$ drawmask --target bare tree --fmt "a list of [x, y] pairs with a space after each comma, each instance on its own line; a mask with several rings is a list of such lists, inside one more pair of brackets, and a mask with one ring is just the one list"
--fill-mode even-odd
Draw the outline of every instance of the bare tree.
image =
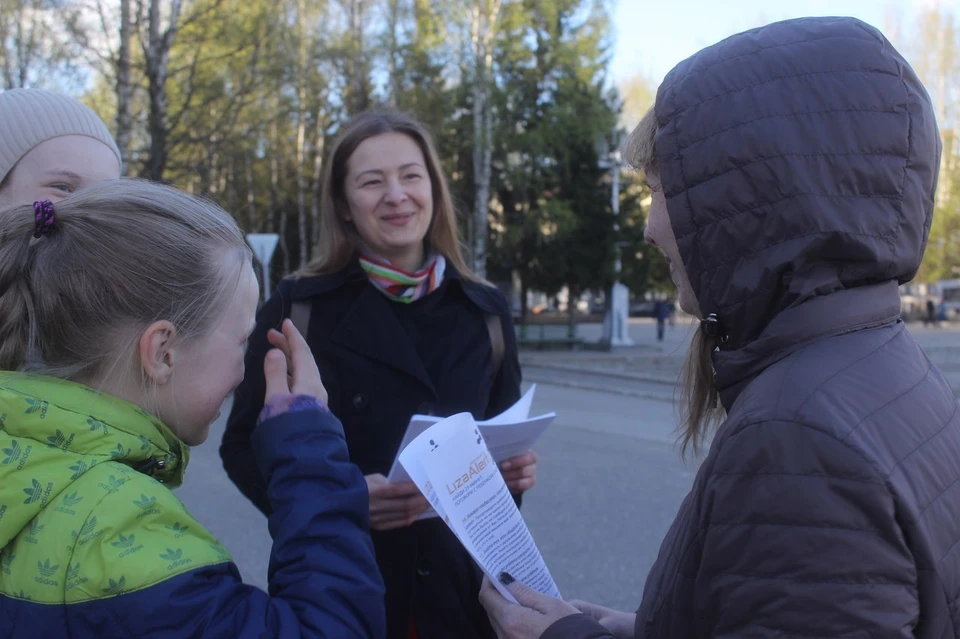
[[256, 158], [252, 149], [245, 156], [245, 178], [247, 190], [246, 198], [248, 221], [247, 232], [257, 232], [259, 229], [259, 222], [256, 210], [256, 191], [254, 166]]
[[41, 41], [43, 26], [41, 22], [43, 4], [41, 0], [6, 0], [0, 7], [0, 37], [2, 37], [3, 72], [4, 86], [8, 89], [29, 87], [31, 71], [34, 61], [41, 56]]
[[924, 260], [919, 277], [923, 281], [933, 281], [943, 278], [956, 277], [958, 272], [957, 257], [960, 252], [960, 141], [960, 27], [955, 16], [944, 7], [930, 7], [920, 12], [908, 43], [911, 62], [928, 91], [933, 102], [943, 145], [935, 210]]
[[318, 108], [316, 116], [316, 132], [314, 144], [311, 208], [311, 221], [313, 232], [313, 247], [318, 246], [320, 227], [319, 223], [321, 198], [322, 166], [326, 135], [326, 127], [323, 119], [323, 115]]
[[370, 93], [367, 58], [368, 53], [365, 48], [364, 41], [365, 5], [364, 0], [350, 0], [350, 44], [351, 48], [350, 57], [350, 85], [348, 111], [353, 115], [369, 108], [370, 104]]
[[131, 75], [131, 43], [133, 35], [133, 25], [130, 0], [120, 0], [120, 16], [119, 47], [116, 59], [116, 91], [117, 103], [116, 126], [116, 142], [121, 155], [121, 159], [124, 169], [128, 165], [132, 128], [131, 104], [133, 99], [133, 87]]
[[[279, 163], [278, 159], [280, 154], [277, 141], [278, 135], [276, 117], [270, 122], [269, 153], [270, 179], [270, 186], [268, 190], [268, 209], [266, 219], [266, 231], [270, 233], [274, 232], [274, 217], [277, 211], [278, 193], [279, 171]], [[281, 247], [284, 253], [286, 253], [285, 238], [281, 238]]]
[[0, 88], [11, 89], [41, 85], [53, 78], [51, 83], [58, 84], [70, 80], [70, 71], [74, 66], [76, 54], [70, 46], [69, 33], [76, 19], [76, 12], [54, 0], [1, 0], [0, 5]]
[[[146, 0], [148, 4], [146, 30], [141, 29], [141, 44], [144, 56], [146, 76], [148, 83], [149, 105], [148, 127], [150, 139], [150, 147], [147, 170], [148, 177], [155, 181], [162, 181], [168, 156], [167, 138], [169, 133], [167, 122], [167, 95], [166, 84], [171, 50], [178, 32], [183, 0], [168, 0], [166, 21], [164, 21], [161, 9], [162, 0]], [[138, 0], [138, 15], [143, 16], [143, 0]]]
[[85, 18], [72, 21], [69, 25], [68, 31], [73, 41], [78, 47], [77, 56], [87, 68], [97, 71], [105, 82], [113, 86], [116, 101], [115, 126], [115, 139], [120, 152], [123, 172], [128, 171], [133, 132], [133, 103], [135, 86], [132, 45], [136, 30], [131, 0], [121, 0], [115, 3], [111, 0], [73, 0], [71, 4], [77, 15]]
[[401, 57], [398, 35], [401, 19], [400, 0], [388, 0], [388, 18], [386, 35], [387, 65], [390, 87], [388, 98], [389, 105], [394, 108], [398, 106], [397, 100], [401, 90], [398, 63]]
[[471, 18], [471, 61], [473, 140], [474, 209], [473, 239], [473, 264], [475, 272], [481, 277], [485, 277], [486, 269], [488, 224], [491, 176], [493, 118], [491, 101], [492, 83], [493, 47], [502, 0], [473, 0]]
[[308, 260], [309, 252], [308, 231], [306, 201], [306, 177], [305, 172], [307, 112], [307, 51], [306, 16], [306, 0], [297, 0], [297, 69], [296, 73], [297, 93], [296, 171], [296, 199], [298, 212], [299, 266], [304, 267]]

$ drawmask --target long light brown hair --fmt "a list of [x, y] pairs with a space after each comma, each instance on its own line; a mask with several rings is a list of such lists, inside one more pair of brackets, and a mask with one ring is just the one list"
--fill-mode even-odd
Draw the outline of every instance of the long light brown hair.
[[432, 187], [433, 213], [426, 237], [430, 250], [443, 256], [461, 276], [477, 282], [486, 283], [475, 275], [464, 259], [458, 232], [456, 213], [431, 135], [425, 126], [408, 115], [399, 112], [380, 111], [361, 114], [346, 124], [334, 143], [323, 173], [320, 227], [313, 259], [294, 275], [301, 277], [335, 273], [347, 265], [361, 246], [360, 237], [353, 223], [348, 221], [349, 207], [345, 192], [345, 182], [348, 170], [348, 161], [359, 145], [368, 138], [389, 133], [398, 133], [408, 136], [418, 145], [424, 157]]
[[[680, 420], [679, 439], [681, 446], [681, 455], [685, 456], [688, 450], [692, 449], [694, 456], [698, 455], [711, 432], [725, 417], [714, 382], [712, 355], [716, 347], [716, 340], [704, 334], [697, 324], [681, 374], [681, 393], [679, 405]], [[659, 127], [652, 107], [641, 120], [624, 144], [623, 157], [634, 168], [645, 172], [660, 171], [655, 143]]]

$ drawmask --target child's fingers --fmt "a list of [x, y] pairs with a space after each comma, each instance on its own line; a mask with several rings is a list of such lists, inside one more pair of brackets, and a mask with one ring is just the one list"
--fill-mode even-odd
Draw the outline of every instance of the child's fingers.
[[307, 343], [299, 331], [290, 319], [286, 319], [281, 326], [281, 331], [291, 344], [301, 345], [304, 347], [308, 347]]
[[[316, 366], [312, 353], [308, 345], [290, 320], [285, 320], [282, 326], [283, 336], [289, 348], [289, 356], [292, 363], [292, 367], [295, 373], [302, 370], [305, 372]], [[319, 371], [316, 376], [319, 380]]]
[[285, 320], [282, 326], [284, 336], [286, 343], [290, 348], [290, 366], [292, 370], [292, 392], [308, 394], [319, 398], [323, 401], [327, 401], [327, 395], [322, 383], [317, 365], [311, 350], [290, 320]]
[[284, 354], [278, 349], [271, 349], [267, 354], [264, 361], [264, 372], [266, 384], [266, 393], [265, 402], [275, 395], [290, 393], [287, 375], [287, 360]]
[[271, 329], [268, 331], [267, 338], [269, 343], [276, 348], [282, 351], [287, 358], [289, 365], [292, 355], [290, 345], [285, 335], [275, 329]]

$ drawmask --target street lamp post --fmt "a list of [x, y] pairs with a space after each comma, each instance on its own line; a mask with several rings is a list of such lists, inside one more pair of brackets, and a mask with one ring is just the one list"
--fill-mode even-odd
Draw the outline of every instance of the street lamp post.
[[606, 309], [600, 346], [604, 350], [609, 350], [614, 346], [628, 346], [633, 344], [629, 334], [627, 319], [629, 315], [629, 294], [619, 281], [622, 268], [619, 221], [620, 203], [620, 172], [622, 160], [619, 149], [615, 146], [608, 154], [608, 158], [601, 161], [601, 168], [610, 168], [612, 185], [611, 194], [611, 207], [614, 218], [615, 253], [613, 281], [606, 297]]

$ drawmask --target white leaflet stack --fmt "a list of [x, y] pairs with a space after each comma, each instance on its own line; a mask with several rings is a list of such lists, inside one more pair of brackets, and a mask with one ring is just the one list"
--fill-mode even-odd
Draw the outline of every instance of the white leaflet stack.
[[514, 598], [499, 582], [498, 575], [504, 571], [534, 590], [555, 597], [561, 597], [557, 587], [508, 489], [478, 425], [469, 413], [462, 413], [440, 421], [429, 427], [402, 450], [398, 458], [406, 472], [505, 598], [515, 602]]

